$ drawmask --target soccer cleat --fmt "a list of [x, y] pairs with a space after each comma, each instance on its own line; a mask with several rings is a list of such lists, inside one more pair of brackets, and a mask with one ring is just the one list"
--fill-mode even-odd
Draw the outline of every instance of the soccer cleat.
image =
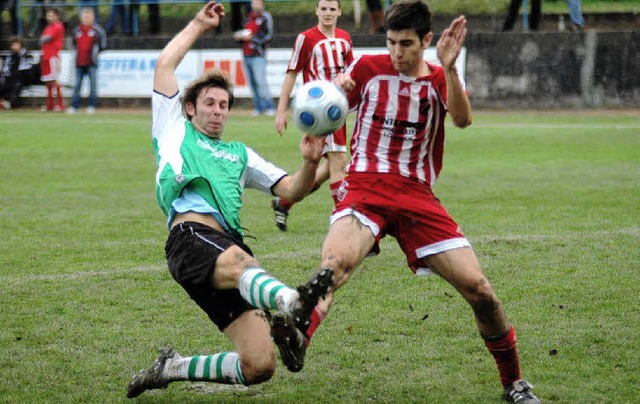
[[161, 348], [159, 356], [150, 368], [141, 370], [138, 374], [134, 376], [132, 381], [128, 387], [127, 398], [133, 398], [138, 396], [147, 390], [156, 389], [163, 389], [167, 387], [170, 381], [163, 377], [162, 373], [168, 361], [174, 358], [179, 358], [180, 356], [173, 348]]
[[521, 379], [516, 381], [511, 385], [504, 387], [503, 399], [508, 402], [512, 403], [521, 404], [540, 404], [541, 402], [530, 390], [535, 387], [526, 381]]
[[327, 295], [333, 289], [334, 275], [333, 270], [329, 268], [325, 268], [315, 273], [313, 277], [303, 285], [300, 285], [297, 289], [299, 296], [299, 306], [293, 310], [292, 314], [297, 328], [306, 333], [310, 323], [310, 317], [319, 300]]
[[298, 372], [302, 370], [306, 353], [306, 349], [307, 343], [306, 338], [302, 332], [297, 328], [292, 317], [283, 312], [278, 311], [270, 318], [271, 326], [271, 335], [274, 342], [278, 348], [283, 362], [289, 371], [294, 372]]
[[289, 212], [289, 208], [284, 206], [281, 202], [280, 198], [274, 198], [272, 201], [272, 207], [274, 211], [276, 223], [277, 227], [282, 231], [287, 231], [287, 220]]

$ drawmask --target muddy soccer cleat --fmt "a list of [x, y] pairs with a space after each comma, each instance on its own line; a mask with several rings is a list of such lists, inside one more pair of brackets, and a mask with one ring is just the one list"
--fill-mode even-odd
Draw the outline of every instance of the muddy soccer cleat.
[[297, 328], [292, 317], [283, 312], [276, 312], [271, 318], [271, 335], [274, 342], [278, 348], [283, 362], [289, 371], [294, 372], [298, 372], [302, 370], [306, 353], [306, 349], [307, 343], [305, 335]]
[[299, 294], [299, 306], [293, 310], [292, 314], [296, 327], [302, 331], [305, 335], [310, 323], [310, 317], [319, 300], [324, 297], [333, 289], [334, 277], [333, 269], [325, 268], [316, 273], [307, 283], [298, 287], [297, 290]]
[[511, 385], [504, 387], [503, 399], [508, 402], [512, 403], [521, 404], [539, 404], [542, 402], [530, 391], [535, 387], [523, 379], [516, 381]]
[[272, 200], [272, 207], [274, 211], [276, 224], [279, 230], [283, 231], [287, 231], [287, 220], [289, 212], [290, 207], [284, 205], [279, 197]]
[[143, 393], [144, 391], [154, 389], [163, 389], [167, 387], [170, 381], [163, 377], [162, 373], [168, 361], [174, 358], [179, 358], [180, 356], [176, 351], [170, 348], [162, 348], [159, 356], [150, 368], [141, 370], [138, 374], [134, 376], [132, 381], [128, 387], [127, 397], [132, 398], [136, 397]]

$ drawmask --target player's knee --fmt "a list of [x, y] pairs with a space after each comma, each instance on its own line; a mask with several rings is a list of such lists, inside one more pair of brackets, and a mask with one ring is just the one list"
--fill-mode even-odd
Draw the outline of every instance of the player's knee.
[[250, 360], [242, 361], [242, 370], [243, 376], [247, 385], [259, 384], [270, 380], [274, 375], [276, 368], [276, 358], [274, 353], [267, 355], [263, 355], [258, 358], [254, 358]]

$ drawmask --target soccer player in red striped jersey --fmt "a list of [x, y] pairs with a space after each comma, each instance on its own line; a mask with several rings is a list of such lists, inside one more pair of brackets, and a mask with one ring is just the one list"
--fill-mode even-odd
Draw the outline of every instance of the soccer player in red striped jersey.
[[503, 306], [483, 272], [472, 247], [458, 225], [433, 193], [432, 189], [442, 168], [446, 113], [450, 115], [454, 125], [463, 128], [471, 124], [472, 118], [470, 103], [457, 72], [455, 62], [463, 46], [467, 31], [465, 16], [458, 17], [445, 29], [437, 43], [437, 53], [441, 66], [425, 62], [423, 53], [432, 40], [431, 14], [427, 5], [419, 0], [408, 0], [392, 4], [385, 16], [386, 40], [389, 54], [362, 56], [334, 81], [348, 92], [350, 107], [358, 113], [350, 146], [352, 157], [339, 193], [339, 200], [330, 220], [330, 229], [323, 243], [320, 269], [332, 269], [335, 276], [334, 291], [342, 286], [367, 255], [379, 253], [379, 241], [387, 235], [396, 238], [412, 271], [417, 275], [435, 273], [452, 285], [471, 306], [480, 333], [497, 364], [505, 400], [518, 403], [540, 403], [531, 390], [533, 386], [522, 379], [514, 330], [507, 321]]
[[[295, 42], [293, 52], [288, 65], [277, 108], [275, 122], [277, 131], [281, 136], [287, 125], [287, 110], [298, 73], [302, 72], [304, 83], [314, 80], [334, 80], [339, 73], [343, 73], [348, 65], [353, 61], [352, 42], [349, 34], [344, 30], [337, 28], [337, 20], [341, 13], [341, 7], [340, 0], [318, 0], [316, 5], [317, 25], [299, 34]], [[326, 160], [317, 172], [314, 191], [329, 178], [331, 194], [335, 201], [337, 191], [344, 177], [347, 160], [346, 153], [346, 125], [326, 138], [325, 153]], [[277, 197], [273, 202], [273, 206], [276, 216], [276, 224], [280, 230], [286, 231], [288, 213], [293, 203]]]

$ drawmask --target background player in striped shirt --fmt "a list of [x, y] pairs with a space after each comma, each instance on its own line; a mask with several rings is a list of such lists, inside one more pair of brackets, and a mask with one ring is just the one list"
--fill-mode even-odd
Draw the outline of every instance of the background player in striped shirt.
[[[314, 80], [333, 80], [339, 73], [343, 73], [348, 65], [353, 61], [352, 42], [349, 34], [344, 30], [337, 28], [337, 20], [341, 13], [341, 5], [339, 0], [318, 0], [316, 5], [317, 25], [301, 33], [297, 37], [282, 87], [277, 109], [275, 123], [277, 132], [282, 135], [287, 126], [287, 111], [291, 95], [298, 73], [302, 72], [304, 83]], [[331, 193], [335, 201], [337, 191], [344, 177], [347, 159], [346, 154], [346, 125], [326, 138], [325, 153], [326, 160], [317, 172], [314, 190], [318, 188], [329, 178]], [[293, 202], [277, 197], [273, 202], [273, 206], [276, 216], [276, 224], [280, 230], [286, 231], [288, 214]]]
[[388, 234], [396, 238], [412, 271], [417, 275], [435, 273], [445, 279], [462, 295], [472, 308], [478, 328], [487, 348], [496, 359], [505, 400], [520, 403], [540, 403], [531, 390], [532, 386], [522, 379], [514, 330], [508, 323], [501, 303], [483, 272], [473, 249], [459, 227], [433, 193], [432, 188], [442, 167], [445, 115], [449, 113], [455, 126], [463, 128], [471, 124], [472, 118], [470, 103], [456, 70], [455, 62], [464, 43], [467, 31], [465, 16], [456, 17], [437, 43], [437, 55], [443, 67], [425, 62], [423, 53], [432, 40], [430, 9], [420, 0], [410, 0], [392, 4], [385, 17], [386, 39], [389, 54], [361, 56], [335, 81], [347, 91], [350, 104], [358, 112], [351, 144], [351, 159], [336, 207], [330, 219], [330, 229], [323, 243], [320, 269], [331, 268], [335, 274], [334, 290], [342, 286], [367, 255], [379, 252], [379, 241]]

